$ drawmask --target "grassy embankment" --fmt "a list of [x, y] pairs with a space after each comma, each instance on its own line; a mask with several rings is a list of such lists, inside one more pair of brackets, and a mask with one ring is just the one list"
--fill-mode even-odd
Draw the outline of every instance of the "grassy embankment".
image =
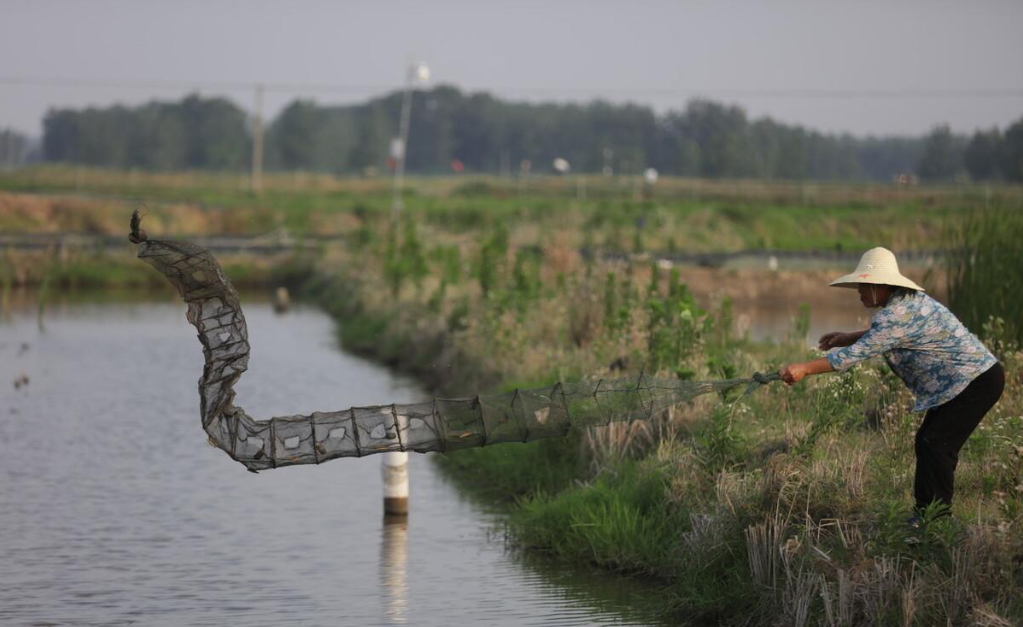
[[[1004, 624], [1021, 619], [1023, 543], [1017, 531], [1023, 487], [1023, 406], [1019, 373], [1023, 357], [1011, 344], [996, 344], [1011, 376], [1006, 395], [968, 444], [960, 464], [955, 520], [932, 520], [912, 535], [907, 526], [913, 465], [912, 434], [919, 417], [908, 413], [909, 396], [880, 363], [812, 380], [791, 389], [775, 384], [741, 400], [703, 397], [651, 421], [574, 433], [565, 439], [464, 451], [442, 459], [455, 477], [509, 504], [509, 524], [516, 543], [561, 559], [651, 578], [666, 585], [665, 610], [737, 624]], [[744, 374], [811, 356], [803, 343], [806, 319], [797, 321], [790, 340], [761, 345], [735, 335], [727, 299], [700, 309], [685, 286], [687, 270], [660, 270], [638, 257], [615, 263], [581, 258], [579, 247], [636, 249], [772, 247], [816, 248], [887, 246], [931, 248], [947, 219], [970, 205], [958, 191], [911, 190], [909, 200], [880, 189], [882, 201], [807, 205], [781, 187], [762, 198], [688, 197], [689, 189], [634, 203], [628, 191], [608, 190], [602, 198], [592, 184], [584, 201], [558, 180], [523, 192], [495, 183], [459, 187], [432, 181], [408, 200], [410, 217], [396, 233], [388, 227], [386, 189], [377, 185], [358, 192], [339, 190], [281, 192], [281, 199], [222, 190], [232, 211], [198, 205], [187, 187], [163, 186], [151, 193], [169, 204], [152, 209], [148, 228], [155, 237], [168, 227], [189, 206], [209, 220], [237, 220], [242, 232], [283, 206], [305, 215], [306, 228], [335, 228], [349, 237], [350, 246], [326, 252], [306, 288], [340, 319], [344, 344], [419, 374], [426, 382], [449, 394], [543, 385], [586, 376], [609, 376], [613, 367], [668, 376], [712, 378]], [[110, 214], [110, 226], [121, 232], [131, 201]], [[740, 281], [743, 274], [723, 272], [719, 280]], [[784, 287], [786, 276], [765, 279]]]
[[[970, 441], [960, 463], [955, 519], [928, 518], [920, 531], [909, 529], [914, 433], [920, 417], [908, 412], [912, 402], [901, 383], [879, 361], [846, 374], [825, 376], [790, 389], [775, 385], [742, 400], [705, 398], [647, 423], [578, 432], [563, 440], [465, 451], [442, 458], [454, 477], [510, 504], [509, 525], [518, 544], [566, 560], [652, 578], [667, 584], [666, 606], [679, 614], [738, 624], [1009, 624], [1020, 619], [1022, 543], [1017, 533], [1023, 493], [1023, 401], [1019, 375], [1023, 354], [999, 338], [997, 324], [984, 330], [1012, 374], [1005, 397]], [[676, 275], [639, 264], [591, 265], [552, 245], [537, 259], [511, 254], [500, 231], [490, 235], [470, 258], [469, 275], [445, 275], [453, 266], [442, 264], [417, 279], [421, 250], [414, 245], [369, 244], [359, 259], [383, 258], [382, 266], [349, 278], [330, 307], [341, 320], [346, 343], [408, 368], [457, 394], [467, 390], [537, 386], [581, 376], [610, 376], [612, 362], [668, 376], [707, 378], [742, 374], [813, 356], [803, 345], [805, 319], [794, 326], [793, 341], [760, 345], [732, 335], [727, 300], [705, 315], [695, 304]]]

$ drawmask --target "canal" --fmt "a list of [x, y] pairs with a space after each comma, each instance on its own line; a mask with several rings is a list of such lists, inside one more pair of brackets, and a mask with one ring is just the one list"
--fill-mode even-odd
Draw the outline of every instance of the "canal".
[[[0, 623], [16, 625], [463, 625], [526, 625], [655, 624], [656, 592], [650, 586], [579, 569], [564, 569], [518, 553], [507, 545], [499, 513], [459, 492], [426, 455], [411, 455], [411, 517], [395, 524], [382, 518], [379, 458], [351, 459], [253, 474], [207, 443], [199, 421], [196, 382], [203, 368], [200, 347], [175, 296], [159, 302], [133, 300], [48, 302], [41, 322], [33, 298], [22, 299], [0, 325]], [[251, 367], [236, 387], [238, 403], [257, 419], [367, 404], [415, 401], [425, 395], [413, 382], [338, 349], [333, 322], [318, 310], [299, 306], [281, 317], [267, 304], [244, 299], [252, 347]]]

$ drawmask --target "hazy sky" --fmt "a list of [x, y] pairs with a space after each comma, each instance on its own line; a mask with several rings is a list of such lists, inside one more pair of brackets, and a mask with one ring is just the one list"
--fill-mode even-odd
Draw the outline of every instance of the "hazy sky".
[[[247, 109], [255, 102], [251, 83], [331, 85], [267, 93], [266, 114], [271, 116], [297, 95], [329, 103], [357, 102], [400, 86], [409, 56], [428, 62], [433, 81], [521, 100], [589, 100], [597, 97], [650, 104], [660, 111], [682, 107], [690, 97], [703, 96], [743, 105], [754, 118], [764, 115], [826, 131], [848, 131], [858, 134], [920, 133], [943, 121], [959, 131], [1006, 124], [1023, 116], [1023, 0], [959, 2], [923, 1], [720, 1], [714, 2], [506, 0], [502, 2], [430, 0], [321, 1], [189, 0], [0, 0], [0, 125], [37, 135], [47, 107], [98, 105], [176, 98], [191, 91], [229, 96]], [[16, 83], [10, 79], [78, 81], [76, 85]]]

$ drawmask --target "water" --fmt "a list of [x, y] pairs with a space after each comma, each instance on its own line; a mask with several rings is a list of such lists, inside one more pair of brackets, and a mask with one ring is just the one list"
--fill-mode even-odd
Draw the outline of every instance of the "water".
[[[35, 307], [19, 308], [0, 330], [0, 625], [403, 625], [652, 624], [649, 587], [523, 558], [506, 548], [499, 517], [462, 497], [425, 456], [411, 455], [411, 515], [405, 525], [383, 521], [378, 458], [339, 460], [320, 466], [294, 467], [252, 474], [206, 443], [199, 421], [196, 383], [202, 366], [200, 347], [179, 303], [47, 304], [44, 331], [37, 324]], [[374, 403], [412, 401], [423, 395], [411, 382], [336, 350], [332, 322], [318, 311], [300, 308], [282, 317], [246, 300], [252, 350], [250, 369], [236, 386], [238, 403], [257, 418]], [[12, 383], [24, 374], [29, 382], [16, 390]]]
[[820, 337], [826, 333], [836, 331], [844, 332], [861, 331], [869, 328], [871, 318], [877, 310], [864, 308], [856, 298], [856, 291], [835, 290], [832, 300], [819, 299], [810, 306], [810, 314], [805, 339], [796, 335], [796, 321], [800, 314], [800, 303], [812, 302], [807, 299], [783, 302], [745, 301], [735, 301], [734, 306], [735, 332], [740, 336], [747, 335], [751, 340], [766, 341], [783, 341], [790, 340], [816, 348]]

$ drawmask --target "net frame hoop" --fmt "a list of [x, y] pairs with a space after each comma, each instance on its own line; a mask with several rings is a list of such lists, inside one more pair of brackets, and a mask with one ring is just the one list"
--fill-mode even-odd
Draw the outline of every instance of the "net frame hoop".
[[406, 452], [407, 450], [402, 440], [401, 433], [401, 429], [396, 408], [396, 403], [392, 403], [390, 407], [396, 435], [398, 442], [400, 452]]
[[271, 463], [272, 468], [277, 468], [276, 441], [276, 417], [270, 419], [269, 431], [270, 433]]
[[319, 444], [317, 440], [316, 429], [316, 423], [311, 413], [308, 417], [311, 429], [312, 444], [312, 448], [314, 459], [314, 463], [318, 465], [320, 462], [318, 448]]
[[480, 444], [481, 447], [485, 447], [489, 439], [486, 423], [483, 412], [479, 394], [472, 398], [473, 403], [472, 407], [474, 411], [478, 411], [480, 424], [483, 438]]
[[570, 431], [573, 425], [572, 419], [569, 410], [567, 400], [562, 382], [558, 380], [551, 391], [550, 397], [551, 399], [551, 405], [553, 405], [555, 395], [560, 393], [561, 400], [566, 419], [566, 424], [564, 430], [564, 435], [567, 435]]
[[441, 419], [438, 409], [438, 398], [434, 397], [432, 401], [432, 415], [434, 422], [434, 426], [437, 432], [440, 452], [447, 452], [448, 448], [448, 436], [446, 427], [443, 419]]
[[353, 438], [356, 450], [356, 457], [362, 457], [362, 448], [355, 416], [355, 408], [353, 405], [349, 410], [351, 425], [352, 426]]
[[[596, 406], [599, 412], [601, 408], [601, 404], [599, 400], [598, 394], [605, 380], [604, 378], [599, 379], [592, 395]], [[609, 408], [606, 422], [602, 426], [609, 426], [614, 420], [614, 413]]]

